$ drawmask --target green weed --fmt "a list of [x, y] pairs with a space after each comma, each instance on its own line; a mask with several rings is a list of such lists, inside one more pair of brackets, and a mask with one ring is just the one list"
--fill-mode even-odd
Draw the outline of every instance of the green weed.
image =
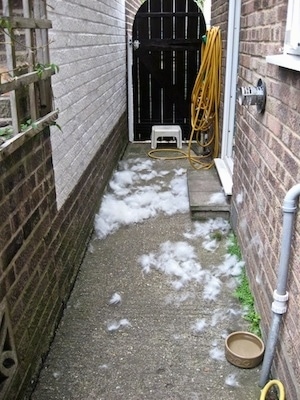
[[216, 241], [220, 242], [224, 236], [222, 232], [220, 231], [216, 231], [212, 233], [210, 234], [212, 235], [210, 235], [212, 239], [215, 239]]
[[13, 128], [9, 126], [7, 127], [1, 127], [0, 130], [0, 136], [4, 139], [6, 140], [11, 138], [13, 135]]
[[240, 248], [238, 244], [236, 236], [233, 234], [232, 233], [229, 237], [229, 242], [227, 250], [230, 255], [235, 255], [238, 259], [239, 261], [242, 260], [242, 256]]
[[[245, 311], [244, 318], [246, 320], [249, 322], [250, 326], [249, 330], [256, 335], [261, 336], [260, 323], [261, 318], [255, 309], [255, 304], [253, 295], [250, 288], [248, 279], [244, 268], [241, 274], [238, 278], [238, 284], [233, 294], [235, 298], [239, 300]], [[236, 236], [232, 234], [230, 238], [230, 242], [228, 246], [228, 250], [229, 254], [234, 255], [239, 259], [237, 260], [242, 260], [242, 256], [240, 248], [238, 244]]]
[[250, 323], [250, 331], [261, 337], [260, 324], [260, 318], [259, 314], [255, 311], [254, 298], [250, 289], [248, 279], [244, 268], [241, 274], [238, 279], [239, 283], [234, 292], [234, 297], [238, 299], [242, 305], [245, 311], [244, 318], [246, 320]]
[[39, 77], [40, 78], [41, 78], [45, 69], [50, 67], [51, 69], [54, 73], [58, 73], [59, 71], [59, 66], [55, 64], [45, 64], [37, 63], [34, 68], [37, 73]]
[[26, 130], [31, 126], [32, 122], [32, 121], [33, 120], [29, 119], [27, 120], [23, 123], [21, 125], [21, 130], [22, 132]]

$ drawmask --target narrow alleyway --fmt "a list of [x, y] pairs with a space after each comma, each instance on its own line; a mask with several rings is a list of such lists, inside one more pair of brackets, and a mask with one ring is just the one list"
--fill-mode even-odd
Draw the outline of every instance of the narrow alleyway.
[[232, 295], [242, 264], [226, 252], [230, 227], [227, 221], [221, 218], [204, 221], [192, 221], [190, 217], [186, 181], [186, 170], [190, 167], [187, 160], [153, 160], [147, 157], [148, 146], [131, 144], [128, 148], [117, 172], [112, 178], [95, 223], [95, 234], [90, 243], [76, 283], [31, 400], [219, 400], [253, 400], [259, 397], [259, 368], [247, 370], [237, 368], [226, 361], [224, 354], [224, 339], [231, 331], [248, 329], [242, 317], [242, 309]]

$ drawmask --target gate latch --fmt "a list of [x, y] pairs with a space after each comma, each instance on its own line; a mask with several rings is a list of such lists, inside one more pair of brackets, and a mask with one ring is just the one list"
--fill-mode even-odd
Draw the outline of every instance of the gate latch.
[[133, 42], [133, 46], [134, 50], [135, 50], [139, 49], [140, 45], [140, 41], [138, 40], [134, 40]]

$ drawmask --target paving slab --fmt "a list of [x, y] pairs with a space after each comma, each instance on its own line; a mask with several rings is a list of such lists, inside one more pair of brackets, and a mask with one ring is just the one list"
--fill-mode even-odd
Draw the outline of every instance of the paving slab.
[[215, 167], [210, 168], [212, 169], [205, 170], [203, 169], [197, 170], [189, 168], [187, 172], [187, 177], [189, 198], [191, 215], [193, 219], [197, 219], [217, 217], [229, 218], [230, 204], [230, 197], [225, 196]]
[[[189, 400], [251, 400], [258, 399], [260, 391], [258, 387], [260, 367], [252, 369], [240, 369], [229, 363], [224, 356], [224, 339], [232, 331], [249, 329], [242, 316], [242, 308], [233, 295], [235, 276], [218, 274], [218, 268], [224, 261], [227, 251], [227, 234], [223, 234], [215, 249], [211, 251], [204, 245], [208, 238], [185, 235], [194, 231], [196, 222], [192, 221], [190, 211], [173, 215], [159, 214], [143, 222], [122, 226], [113, 233], [102, 239], [92, 238], [74, 288], [34, 391], [31, 400]], [[178, 244], [183, 243], [194, 251], [194, 261], [204, 274], [202, 279], [192, 279], [180, 288], [173, 285], [177, 277], [155, 268], [148, 272], [142, 268], [141, 256], [158, 257], [165, 242]], [[151, 146], [131, 144], [125, 153], [124, 160], [131, 157], [144, 158]], [[188, 168], [188, 160], [166, 161], [156, 160], [153, 169]], [[208, 284], [207, 276], [218, 279], [218, 289], [210, 298], [205, 296]], [[120, 294], [121, 301], [114, 305], [109, 303], [114, 293]], [[203, 329], [194, 328], [202, 320]], [[169, 179], [167, 175], [158, 179]]]

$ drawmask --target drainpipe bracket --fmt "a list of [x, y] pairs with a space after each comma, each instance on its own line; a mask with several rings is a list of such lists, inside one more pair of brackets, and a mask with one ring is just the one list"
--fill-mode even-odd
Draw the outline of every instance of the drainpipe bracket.
[[273, 294], [273, 298], [274, 300], [272, 304], [272, 311], [277, 314], [284, 314], [287, 310], [287, 303], [289, 295], [287, 291], [284, 295], [279, 295], [277, 292], [277, 290], [274, 290]]
[[284, 200], [284, 202], [282, 208], [283, 212], [294, 213], [296, 211], [297, 207], [295, 200]]
[[277, 290], [275, 289], [273, 293], [273, 299], [278, 301], [281, 302], [285, 302], [287, 301], [289, 297], [289, 293], [287, 291], [286, 293], [282, 295], [278, 294]]

